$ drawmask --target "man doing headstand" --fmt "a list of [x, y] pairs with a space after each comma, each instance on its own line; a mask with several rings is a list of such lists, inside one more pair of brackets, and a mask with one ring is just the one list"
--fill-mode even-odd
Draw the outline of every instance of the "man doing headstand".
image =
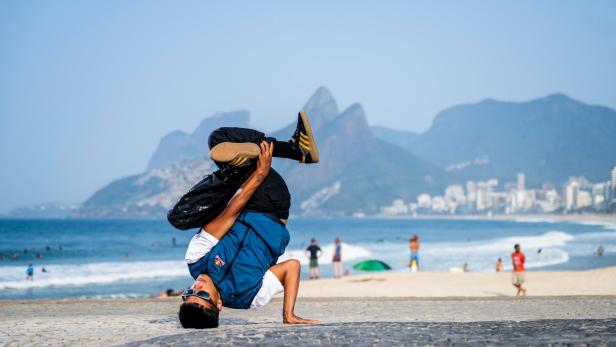
[[[306, 115], [301, 111], [298, 121], [298, 128], [289, 143], [275, 141], [254, 130], [235, 128], [221, 128], [210, 135], [211, 157], [222, 169], [248, 170], [250, 174], [230, 200], [222, 212], [202, 228], [191, 240], [186, 255], [189, 270], [196, 282], [183, 295], [184, 303], [180, 306], [179, 318], [185, 328], [205, 328], [218, 326], [218, 314], [223, 306], [242, 309], [259, 307], [268, 303], [272, 296], [284, 290], [283, 309], [283, 322], [290, 324], [307, 324], [319, 322], [295, 316], [294, 309], [299, 285], [300, 265], [297, 260], [288, 260], [276, 265], [278, 257], [283, 254], [290, 237], [285, 225], [290, 205], [290, 196], [284, 180], [270, 167], [272, 155], [294, 159], [307, 163], [318, 161], [318, 154]], [[256, 166], [252, 160], [257, 156]], [[255, 142], [261, 140], [258, 147]]]

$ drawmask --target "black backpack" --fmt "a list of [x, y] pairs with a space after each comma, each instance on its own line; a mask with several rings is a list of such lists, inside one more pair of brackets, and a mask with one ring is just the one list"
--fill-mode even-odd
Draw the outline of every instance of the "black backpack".
[[171, 225], [180, 230], [185, 230], [202, 227], [211, 221], [223, 211], [229, 201], [245, 180], [246, 172], [242, 173], [237, 171], [231, 172], [224, 170], [219, 170], [206, 176], [181, 197], [172, 209], [168, 211], [167, 218]]

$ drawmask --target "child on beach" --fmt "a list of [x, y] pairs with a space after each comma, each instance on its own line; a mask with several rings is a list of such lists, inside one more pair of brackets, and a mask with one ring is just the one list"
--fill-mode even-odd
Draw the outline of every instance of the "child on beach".
[[419, 253], [418, 255], [420, 245], [419, 244], [419, 239], [417, 234], [413, 235], [409, 241], [409, 246], [411, 254], [410, 256], [409, 267], [413, 268], [413, 264], [415, 266], [416, 270], [416, 272], [419, 268]]
[[[272, 139], [264, 138], [263, 134], [253, 130], [236, 128], [221, 128], [210, 135], [211, 157], [223, 169], [245, 170], [249, 175], [226, 204], [222, 212], [205, 224], [190, 242], [186, 255], [189, 270], [196, 282], [182, 294], [184, 303], [180, 306], [179, 319], [184, 328], [212, 328], [218, 326], [218, 315], [223, 306], [238, 309], [256, 308], [267, 304], [274, 295], [284, 291], [283, 306], [283, 322], [289, 324], [312, 324], [320, 322], [299, 317], [293, 313], [299, 285], [300, 265], [297, 260], [290, 260], [277, 264], [277, 259], [284, 251], [289, 241], [289, 234], [285, 226], [289, 214], [290, 196], [284, 180], [271, 168], [271, 156], [292, 158], [305, 163], [318, 162], [318, 155], [305, 113], [300, 112], [297, 129], [289, 143], [281, 143]], [[171, 223], [178, 221], [176, 212], [181, 215], [181, 199], [168, 216]], [[263, 139], [258, 146], [253, 142], [237, 143], [239, 138], [243, 139]], [[280, 143], [282, 149], [275, 150]]]
[[26, 271], [26, 280], [33, 281], [34, 268], [33, 267], [31, 263], [29, 263], [27, 268]]

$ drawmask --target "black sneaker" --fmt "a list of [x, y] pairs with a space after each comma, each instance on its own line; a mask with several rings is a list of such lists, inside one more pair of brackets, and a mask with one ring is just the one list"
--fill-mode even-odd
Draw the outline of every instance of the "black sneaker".
[[298, 120], [296, 129], [293, 135], [289, 141], [292, 145], [297, 146], [298, 150], [300, 150], [302, 157], [300, 161], [302, 163], [317, 163], [319, 160], [319, 156], [318, 151], [308, 118], [305, 112], [301, 110], [298, 115]]
[[215, 146], [210, 151], [210, 158], [216, 162], [236, 167], [242, 167], [248, 165], [254, 161], [252, 160], [259, 156], [260, 152], [260, 147], [256, 144], [247, 142], [245, 143], [222, 142]]

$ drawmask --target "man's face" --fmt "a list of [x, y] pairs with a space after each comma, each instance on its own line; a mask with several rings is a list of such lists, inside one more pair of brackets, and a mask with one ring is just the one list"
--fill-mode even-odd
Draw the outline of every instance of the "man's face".
[[520, 246], [516, 246], [515, 248], [515, 252], [518, 253], [520, 252]]
[[[222, 309], [222, 301], [220, 297], [220, 294], [217, 289], [213, 282], [209, 276], [202, 273], [195, 281], [190, 288], [198, 292], [201, 291], [205, 291], [209, 293], [212, 301], [216, 303], [216, 307], [220, 312]], [[196, 303], [207, 308], [212, 308], [212, 303], [196, 296], [190, 296], [186, 298], [185, 302], [189, 302]]]

